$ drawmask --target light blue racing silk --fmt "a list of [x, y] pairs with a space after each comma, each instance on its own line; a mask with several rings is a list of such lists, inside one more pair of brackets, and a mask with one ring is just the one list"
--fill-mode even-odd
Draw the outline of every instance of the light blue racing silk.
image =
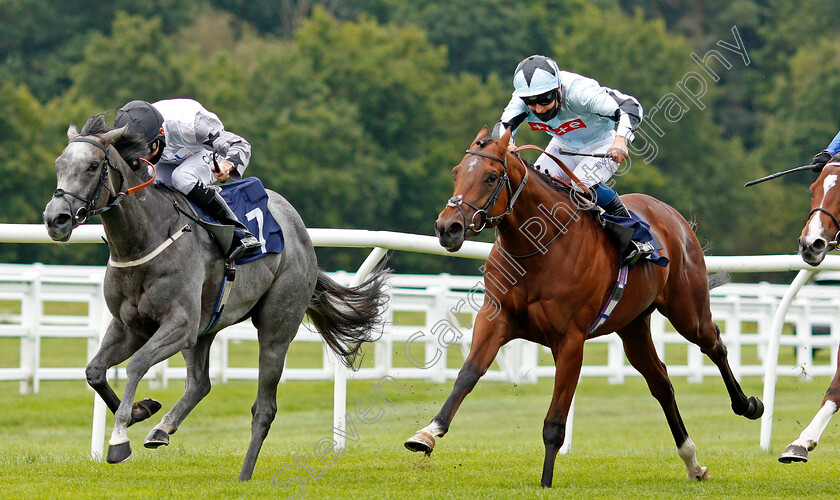
[[826, 149], [830, 154], [834, 155], [840, 152], [840, 133], [839, 131]]
[[559, 75], [562, 94], [562, 105], [556, 116], [547, 122], [540, 120], [520, 98], [514, 96], [503, 111], [500, 121], [506, 128], [512, 128], [513, 135], [523, 123], [535, 130], [543, 131], [558, 139], [566, 149], [576, 150], [601, 140], [609, 132], [615, 129], [617, 134], [632, 142], [635, 130], [642, 118], [642, 107], [635, 98], [622, 93], [616, 90], [601, 86], [596, 80], [573, 73], [561, 71]]

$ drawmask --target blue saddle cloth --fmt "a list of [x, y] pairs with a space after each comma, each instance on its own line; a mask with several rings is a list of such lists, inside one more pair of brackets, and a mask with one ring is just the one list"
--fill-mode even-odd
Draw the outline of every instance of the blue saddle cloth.
[[[238, 218], [262, 244], [262, 248], [257, 252], [236, 260], [237, 264], [247, 263], [263, 257], [269, 253], [281, 253], [284, 248], [284, 239], [281, 228], [268, 209], [268, 196], [260, 180], [255, 177], [246, 177], [241, 180], [221, 185], [221, 195]], [[216, 222], [203, 212], [200, 208], [193, 204], [194, 208], [202, 220]]]
[[602, 218], [625, 227], [632, 228], [634, 232], [632, 239], [640, 243], [652, 242], [655, 250], [651, 255], [645, 257], [645, 259], [653, 263], [662, 267], [666, 267], [670, 259], [659, 254], [658, 250], [662, 248], [651, 231], [649, 223], [636, 213], [628, 210], [631, 215], [631, 218], [610, 215], [608, 214], [601, 214]]

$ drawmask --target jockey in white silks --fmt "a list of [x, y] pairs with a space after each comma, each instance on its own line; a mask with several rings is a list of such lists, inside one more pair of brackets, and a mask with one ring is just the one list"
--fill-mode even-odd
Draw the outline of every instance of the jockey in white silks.
[[[561, 70], [553, 59], [540, 55], [533, 55], [520, 62], [514, 72], [512, 97], [504, 110], [494, 132], [498, 137], [507, 129], [511, 130], [512, 138], [510, 148], [515, 149], [513, 136], [524, 122], [533, 130], [543, 131], [553, 137], [544, 151], [557, 157], [595, 194], [595, 203], [609, 215], [629, 217], [629, 213], [617, 193], [606, 183], [618, 169], [620, 163], [628, 159], [628, 144], [633, 140], [635, 131], [642, 119], [643, 111], [639, 102], [633, 97], [600, 85], [596, 80]], [[534, 164], [535, 169], [565, 181], [570, 179], [551, 158], [543, 153]], [[626, 261], [633, 262], [653, 252], [654, 248], [650, 243], [634, 243], [636, 248], [624, 257]], [[601, 154], [601, 157], [585, 156], [586, 154]], [[564, 154], [577, 153], [583, 156]]]
[[260, 243], [232, 211], [222, 197], [217, 187], [211, 186], [215, 182], [241, 178], [250, 160], [251, 150], [250, 144], [244, 138], [225, 130], [219, 118], [196, 101], [189, 99], [173, 99], [159, 101], [152, 104], [140, 100], [130, 101], [116, 112], [115, 127], [128, 126], [128, 132], [143, 135], [148, 145], [148, 151], [136, 157], [119, 152], [136, 169], [139, 157], [145, 158], [155, 165], [158, 181], [176, 189], [220, 223], [232, 225], [244, 234], [226, 255], [226, 260], [231, 261], [255, 251], [261, 247]]

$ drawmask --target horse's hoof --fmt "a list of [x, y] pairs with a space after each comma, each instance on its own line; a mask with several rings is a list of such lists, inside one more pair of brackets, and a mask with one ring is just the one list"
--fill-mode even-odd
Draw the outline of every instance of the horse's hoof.
[[744, 416], [749, 419], [753, 419], [753, 420], [761, 418], [764, 412], [764, 406], [762, 401], [758, 398], [751, 396], [749, 399], [749, 407], [747, 411]]
[[159, 429], [152, 429], [146, 438], [144, 442], [144, 447], [153, 449], [161, 446], [165, 446], [169, 444], [169, 435], [165, 432]]
[[697, 472], [693, 474], [689, 474], [688, 479], [694, 480], [701, 481], [705, 479], [709, 479], [711, 477], [706, 467], [701, 467]]
[[160, 410], [161, 405], [158, 401], [148, 398], [132, 403], [131, 420], [129, 426], [141, 421], [148, 419], [158, 411]]
[[805, 463], [808, 459], [808, 450], [803, 446], [791, 444], [786, 449], [778, 458], [778, 461], [782, 463], [791, 463], [798, 462]]
[[112, 464], [124, 462], [130, 457], [132, 453], [129, 441], [125, 442], [117, 445], [109, 445], [106, 460], [107, 462]]
[[430, 455], [434, 448], [435, 444], [435, 439], [431, 434], [422, 430], [416, 433], [404, 443], [405, 447], [411, 451], [416, 452], [423, 452], [427, 455]]

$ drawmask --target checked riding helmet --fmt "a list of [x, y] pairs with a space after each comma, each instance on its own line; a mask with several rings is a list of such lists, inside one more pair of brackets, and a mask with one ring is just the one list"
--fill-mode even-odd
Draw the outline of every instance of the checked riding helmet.
[[[542, 55], [533, 55], [521, 61], [517, 66], [513, 77], [514, 90], [513, 95], [520, 98], [528, 105], [540, 104], [545, 105], [549, 104], [557, 99], [557, 90], [560, 85], [560, 70], [556, 62], [552, 59]], [[547, 121], [553, 118], [559, 110], [558, 104], [546, 113], [536, 113], [541, 120]]]
[[556, 62], [552, 59], [542, 55], [533, 55], [519, 62], [516, 68], [513, 79], [514, 89], [513, 95], [517, 97], [530, 97], [543, 94], [556, 89], [560, 86], [559, 68]]

